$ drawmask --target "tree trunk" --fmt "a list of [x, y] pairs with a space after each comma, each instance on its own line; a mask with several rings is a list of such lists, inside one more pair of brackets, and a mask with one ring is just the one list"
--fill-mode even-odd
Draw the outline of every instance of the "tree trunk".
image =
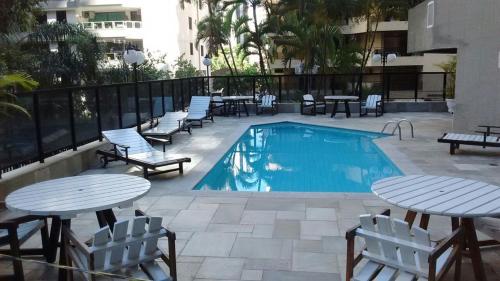
[[230, 63], [228, 58], [224, 50], [222, 42], [219, 46], [221, 50], [222, 54], [227, 65], [230, 72], [231, 76], [234, 76], [233, 70]]

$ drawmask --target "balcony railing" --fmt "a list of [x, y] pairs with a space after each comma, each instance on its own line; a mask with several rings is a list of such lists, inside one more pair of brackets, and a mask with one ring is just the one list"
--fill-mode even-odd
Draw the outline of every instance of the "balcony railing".
[[83, 22], [82, 25], [87, 29], [93, 30], [112, 29], [137, 29], [142, 27], [142, 22], [140, 21], [98, 21], [94, 22]]
[[263, 76], [222, 76], [200, 77], [130, 83], [39, 90], [27, 93], [17, 93], [19, 103], [30, 113], [31, 119], [19, 113], [0, 120], [0, 173], [12, 170], [37, 161], [43, 162], [46, 157], [71, 149], [77, 150], [79, 146], [97, 140], [102, 140], [101, 131], [106, 130], [137, 126], [137, 111], [143, 124], [154, 117], [162, 116], [165, 112], [183, 110], [189, 105], [191, 96], [200, 95], [209, 95], [208, 88], [215, 90], [224, 88], [223, 95], [252, 95], [255, 101], [262, 89], [268, 89], [277, 96], [279, 103], [298, 103], [304, 93], [310, 93], [319, 98], [326, 95], [358, 95], [362, 100], [372, 93], [385, 93], [385, 100], [422, 101], [444, 101], [449, 75], [445, 73], [419, 73], [386, 73], [385, 78], [380, 74], [283, 75]]

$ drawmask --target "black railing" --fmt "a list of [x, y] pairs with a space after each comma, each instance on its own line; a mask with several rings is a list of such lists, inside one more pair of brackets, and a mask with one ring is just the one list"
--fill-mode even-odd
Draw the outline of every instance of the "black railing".
[[19, 102], [31, 114], [30, 118], [16, 113], [0, 121], [0, 174], [37, 161], [43, 162], [46, 157], [71, 149], [76, 150], [79, 146], [97, 140], [102, 140], [101, 131], [105, 130], [137, 126], [137, 115], [142, 124], [154, 117], [162, 116], [165, 112], [183, 110], [189, 103], [191, 95], [209, 95], [208, 86], [212, 92], [224, 88], [223, 95], [252, 95], [255, 99], [262, 90], [267, 89], [278, 97], [280, 103], [297, 103], [306, 92], [319, 97], [327, 95], [356, 95], [363, 99], [371, 93], [385, 93], [385, 100], [403, 100], [418, 101], [423, 100], [444, 101], [449, 74], [437, 73], [386, 73], [384, 80], [381, 74], [292, 75], [260, 76], [222, 76], [200, 77], [131, 83], [38, 90], [27, 93], [17, 93]]

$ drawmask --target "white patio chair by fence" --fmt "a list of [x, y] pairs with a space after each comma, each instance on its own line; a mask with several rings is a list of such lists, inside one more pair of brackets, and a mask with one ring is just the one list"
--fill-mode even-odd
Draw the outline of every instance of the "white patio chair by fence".
[[376, 94], [372, 94], [374, 95], [369, 95], [366, 100], [367, 101], [361, 102], [361, 110], [360, 115], [363, 116], [367, 115], [369, 111], [374, 111], [376, 117], [381, 116], [383, 115], [384, 111], [384, 107], [382, 95]]
[[[316, 115], [317, 113], [326, 114], [326, 102], [324, 101], [316, 101], [312, 94], [305, 94], [307, 95], [303, 95], [303, 97], [301, 101], [301, 114], [304, 115], [308, 114], [309, 115]], [[306, 109], [307, 110], [310, 109], [310, 113], [306, 113]]]
[[272, 115], [273, 115], [278, 112], [277, 111], [277, 105], [276, 96], [268, 94], [264, 94], [256, 104], [256, 114], [260, 114], [264, 112], [264, 110], [268, 109], [271, 110]]
[[[460, 280], [461, 251], [463, 236], [463, 229], [459, 228], [451, 235], [435, 246], [431, 241], [429, 232], [413, 225], [411, 232], [407, 222], [382, 215], [378, 215], [374, 218], [370, 215], [361, 215], [360, 220], [361, 224], [346, 232], [347, 248], [346, 280], [354, 280], [359, 281], [366, 280], [391, 281], [416, 280], [420, 281], [427, 280], [441, 280], [455, 262], [455, 280]], [[359, 256], [355, 258], [354, 245], [356, 235], [364, 240], [366, 247]], [[354, 268], [363, 258], [367, 261], [360, 269], [355, 277], [353, 276]]]
[[[63, 242], [66, 248], [67, 258], [72, 262], [74, 266], [82, 269], [83, 277], [87, 280], [96, 280], [96, 274], [86, 273], [86, 271], [111, 273], [139, 278], [169, 281], [176, 280], [175, 234], [169, 231], [161, 226], [162, 217], [153, 217], [139, 216], [130, 220], [120, 221], [114, 224], [113, 232], [110, 231], [109, 226], [103, 227], [94, 234], [89, 245], [83, 242], [70, 228], [62, 227], [66, 238]], [[169, 243], [169, 253], [168, 255], [158, 248], [158, 240], [163, 237], [168, 237]], [[160, 266], [154, 260], [160, 258], [166, 263], [170, 270], [170, 276], [166, 274]]]

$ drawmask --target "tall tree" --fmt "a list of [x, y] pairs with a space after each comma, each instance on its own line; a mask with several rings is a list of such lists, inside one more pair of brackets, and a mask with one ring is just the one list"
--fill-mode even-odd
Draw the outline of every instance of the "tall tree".
[[43, 1], [39, 0], [2, 0], [0, 3], [0, 23], [2, 23], [0, 26], [0, 33], [6, 34], [10, 32], [25, 31], [29, 30], [33, 25], [35, 21], [37, 12], [39, 9], [38, 4]]

